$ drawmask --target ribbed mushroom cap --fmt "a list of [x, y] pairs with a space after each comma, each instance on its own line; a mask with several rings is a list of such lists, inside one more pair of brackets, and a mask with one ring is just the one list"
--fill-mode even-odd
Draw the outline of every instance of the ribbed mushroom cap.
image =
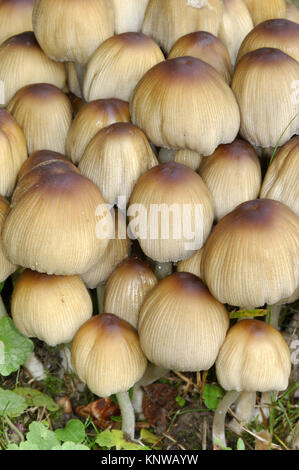
[[214, 216], [212, 198], [208, 189], [198, 174], [185, 166], [174, 162], [159, 164], [147, 172], [138, 180], [131, 197], [128, 212], [130, 222], [129, 227], [133, 234], [137, 238], [144, 253], [155, 261], [165, 262], [186, 259], [202, 246], [210, 232]]
[[287, 3], [286, 6], [286, 15], [287, 19], [296, 23], [299, 24], [299, 9], [294, 5], [290, 3]]
[[129, 390], [143, 375], [147, 365], [147, 361], [141, 349], [138, 336], [136, 330], [124, 320], [112, 314], [105, 313], [93, 317], [83, 325], [75, 335], [72, 345], [72, 363], [75, 370], [81, 380], [86, 383], [88, 387], [92, 392], [101, 397], [107, 397], [115, 393]]
[[38, 43], [33, 32], [25, 32], [9, 38], [0, 46], [0, 79], [4, 84], [5, 95], [3, 104], [6, 105], [18, 90], [27, 85], [37, 83], [49, 83], [61, 88], [65, 85], [66, 79], [66, 71], [64, 65], [55, 62], [45, 55]]
[[105, 99], [92, 101], [84, 105], [77, 114], [71, 126], [67, 137], [66, 146], [66, 153], [76, 165], [80, 161], [88, 144], [101, 129], [116, 122], [129, 122], [130, 120], [129, 104], [124, 101], [116, 99]]
[[152, 167], [158, 165], [158, 161], [143, 131], [137, 127], [129, 123], [114, 123], [98, 132], [88, 145], [79, 164], [79, 169], [82, 174], [93, 181], [99, 188], [105, 200], [113, 205], [118, 203], [118, 197], [124, 197], [126, 204], [139, 177]]
[[199, 172], [203, 180], [209, 189], [213, 197], [216, 219], [218, 220], [237, 207], [240, 203], [258, 198], [262, 181], [261, 168], [259, 160], [253, 148], [247, 142], [237, 139], [232, 144], [220, 145], [212, 155], [204, 159], [200, 167]]
[[234, 64], [241, 44], [246, 35], [253, 29], [253, 22], [250, 14], [243, 0], [223, 0], [224, 10], [218, 36], [219, 38], [227, 48], [229, 52], [232, 64]]
[[150, 0], [145, 15], [142, 31], [154, 39], [168, 53], [176, 41], [181, 37], [189, 33], [197, 31], [207, 31], [217, 36], [223, 11], [223, 6], [221, 0]]
[[196, 172], [199, 168], [203, 158], [199, 153], [186, 149], [182, 149], [176, 150], [169, 148], [165, 148], [161, 147], [159, 151], [158, 159], [160, 163], [168, 163], [172, 161], [182, 164], [190, 168]]
[[84, 79], [83, 92], [86, 101], [109, 98], [114, 97], [128, 102], [136, 85], [146, 72], [159, 62], [164, 61], [164, 56], [160, 48], [152, 39], [141, 33], [137, 33], [129, 32], [111, 37], [99, 46], [88, 63]]
[[239, 50], [237, 60], [240, 60], [243, 56], [249, 52], [265, 47], [275, 48], [279, 49], [299, 62], [299, 25], [289, 20], [280, 18], [281, 19], [274, 19], [265, 21], [256, 26], [245, 38]]
[[126, 0], [125, 2], [122, 0], [112, 0], [113, 10], [114, 8], [115, 28], [115, 33], [118, 34], [128, 32], [137, 32], [141, 31], [145, 13], [149, 0]]
[[10, 196], [15, 186], [18, 173], [22, 165], [27, 160], [27, 150], [25, 137], [21, 129], [14, 118], [6, 111], [0, 108], [0, 164], [1, 168], [0, 179], [0, 194], [4, 196]]
[[85, 64], [98, 46], [102, 42], [114, 34], [114, 23], [113, 12], [111, 4], [105, 0], [35, 0], [33, 12], [33, 28], [40, 45], [47, 55], [55, 60], [65, 62], [70, 61]]
[[286, 0], [251, 0], [249, 5], [247, 5], [249, 9], [253, 19], [255, 25], [260, 23], [269, 19], [280, 18], [286, 18]]
[[197, 251], [196, 252], [193, 256], [185, 260], [178, 262], [177, 267], [177, 271], [180, 272], [186, 272], [191, 273], [199, 277], [200, 278], [202, 278], [201, 267], [201, 261], [203, 253], [204, 247], [203, 247]]
[[81, 89], [78, 73], [76, 68], [76, 64], [73, 62], [66, 62], [65, 65], [67, 76], [67, 85], [69, 89], [69, 91], [75, 95], [79, 98], [82, 98], [82, 94]]
[[168, 56], [168, 59], [184, 56], [192, 56], [206, 62], [215, 68], [223, 77], [227, 83], [230, 83], [232, 74], [232, 68], [229, 54], [227, 49], [223, 43], [214, 35], [206, 31], [196, 31], [179, 38], [173, 46]]
[[214, 363], [225, 337], [229, 324], [229, 316], [224, 306], [214, 299], [207, 288], [199, 278], [190, 273], [174, 273], [161, 281], [148, 295], [141, 308], [138, 326], [141, 346], [148, 359], [155, 364], [161, 367], [180, 371], [193, 371], [208, 370]]
[[184, 148], [206, 155], [211, 154], [219, 144], [232, 142], [238, 134], [240, 123], [239, 109], [232, 91], [215, 69], [205, 62], [193, 57], [180, 57], [161, 62], [144, 75], [136, 87], [130, 106], [131, 110], [132, 122], [142, 128], [153, 143], [159, 147]]
[[[104, 253], [90, 270], [80, 276], [89, 289], [93, 289], [99, 286], [101, 283], [106, 282], [110, 275], [123, 260], [130, 255], [131, 247], [131, 242], [127, 235], [126, 217], [119, 210], [115, 209], [112, 214], [114, 225], [114, 232]], [[108, 310], [113, 313], [113, 310]]]
[[299, 179], [299, 136], [295, 136], [281, 148], [268, 169], [261, 189], [260, 197], [277, 200], [287, 205], [299, 218], [299, 187], [298, 183]]
[[299, 283], [299, 224], [298, 217], [286, 206], [279, 202], [268, 199], [262, 199], [243, 203], [225, 217], [217, 224], [207, 242], [204, 249], [201, 266], [203, 274], [203, 278], [213, 295], [221, 302], [240, 307], [258, 307], [266, 303], [272, 305], [293, 294]]
[[139, 312], [142, 304], [147, 295], [158, 282], [156, 277], [151, 269], [146, 263], [135, 257], [131, 257], [122, 262], [113, 272], [109, 278], [105, 290], [104, 310], [111, 312], [130, 323], [135, 328], [137, 329]]
[[[241, 114], [241, 135], [252, 144], [265, 148], [276, 146], [277, 142], [281, 137], [280, 145], [282, 145], [299, 131], [298, 103], [294, 96], [294, 83], [299, 80], [299, 63], [283, 52], [274, 48], [261, 48], [245, 55], [237, 64], [232, 82], [232, 89], [238, 101]], [[289, 123], [289, 127], [285, 130]]]
[[[7, 257], [3, 249], [2, 243], [2, 239], [0, 236], [0, 282], [2, 282], [6, 280], [17, 268], [17, 266], [11, 263]], [[10, 208], [9, 203], [4, 197], [0, 196], [0, 234]]]
[[0, 44], [10, 37], [23, 32], [32, 30], [32, 12], [33, 8], [34, 0], [2, 0], [0, 6]]
[[22, 129], [26, 138], [29, 153], [44, 149], [62, 153], [65, 154], [65, 147], [66, 139], [72, 120], [72, 110], [70, 101], [64, 93], [58, 88], [52, 85], [44, 83], [29, 85], [19, 90], [8, 104], [7, 109], [14, 117]]
[[218, 382], [225, 390], [229, 390], [253, 392], [281, 391], [287, 389], [291, 366], [290, 354], [288, 346], [280, 332], [275, 328], [264, 322], [256, 320], [242, 320], [234, 325], [229, 331], [224, 343], [221, 348], [216, 363], [216, 370]]
[[5, 250], [11, 261], [22, 266], [41, 272], [66, 275], [81, 274], [89, 270], [104, 252], [108, 244], [112, 229], [112, 219], [105, 202], [99, 190], [91, 181], [69, 168], [64, 162], [58, 162], [47, 165], [37, 167], [22, 178], [23, 192], [17, 199], [8, 216], [2, 233]]
[[92, 315], [92, 302], [87, 289], [79, 276], [51, 276], [28, 270], [25, 270], [21, 275], [18, 280], [13, 291], [12, 298], [11, 311], [14, 322], [18, 330], [27, 337], [36, 337], [51, 346], [70, 342], [81, 325], [87, 321]]

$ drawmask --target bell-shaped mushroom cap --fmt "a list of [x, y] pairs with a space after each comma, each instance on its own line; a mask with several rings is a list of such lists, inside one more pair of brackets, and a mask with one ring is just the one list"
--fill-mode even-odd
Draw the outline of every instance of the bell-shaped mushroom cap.
[[82, 98], [82, 93], [79, 78], [78, 73], [75, 62], [66, 62], [65, 65], [67, 76], [67, 85], [70, 92], [74, 94], [77, 98]]
[[141, 308], [138, 326], [141, 346], [148, 359], [155, 364], [164, 368], [182, 371], [193, 371], [207, 370], [214, 364], [220, 348], [224, 341], [229, 324], [229, 317], [224, 305], [214, 299], [207, 288], [199, 278], [190, 273], [180, 273], [173, 274], [163, 279], [148, 295]]
[[267, 171], [261, 190], [260, 197], [277, 200], [285, 204], [292, 209], [295, 214], [299, 217], [299, 187], [298, 183], [299, 179], [299, 136], [296, 136], [283, 146], [275, 157]]
[[102, 42], [114, 34], [114, 23], [113, 10], [111, 4], [105, 0], [35, 0], [33, 12], [33, 28], [38, 41], [42, 48], [49, 57], [55, 60], [65, 62], [71, 61], [81, 64], [85, 64], [98, 46]]
[[72, 363], [75, 370], [80, 379], [87, 384], [88, 387], [92, 392], [101, 397], [107, 397], [115, 393], [129, 390], [143, 375], [146, 369], [147, 361], [141, 349], [138, 336], [136, 330], [128, 323], [124, 320], [112, 314], [105, 313], [93, 317], [84, 324], [75, 335], [72, 345]]
[[4, 196], [10, 196], [15, 186], [18, 173], [22, 165], [27, 160], [27, 150], [25, 137], [21, 129], [15, 120], [7, 111], [0, 109], [0, 164], [1, 168], [0, 179], [0, 194]]
[[189, 33], [197, 31], [207, 31], [217, 36], [223, 11], [222, 0], [150, 0], [145, 15], [142, 31], [146, 34], [151, 37], [168, 53], [176, 41], [181, 37]]
[[232, 64], [235, 64], [236, 58], [241, 44], [246, 35], [253, 29], [253, 22], [250, 14], [243, 0], [223, 0], [224, 7], [222, 20], [220, 26], [218, 37], [228, 49]]
[[274, 19], [263, 22], [256, 26], [245, 38], [239, 50], [237, 60], [240, 60], [243, 56], [249, 52], [265, 47], [275, 48], [279, 49], [299, 62], [299, 25], [289, 20], [279, 18], [281, 19]]
[[125, 2], [122, 0], [112, 0], [112, 4], [114, 9], [115, 27], [115, 33], [119, 34], [127, 32], [137, 32], [141, 31], [145, 13], [149, 0], [126, 0]]
[[59, 276], [43, 274], [28, 270], [25, 270], [19, 278], [14, 288], [12, 296], [11, 312], [15, 324], [18, 330], [27, 337], [36, 337], [51, 346], [55, 346], [59, 344], [71, 342], [75, 334], [82, 324], [86, 322], [92, 315], [92, 302], [87, 289], [79, 276]]
[[235, 306], [253, 308], [267, 304], [273, 305], [281, 299], [288, 297], [293, 294], [299, 283], [299, 219], [287, 206], [279, 202], [268, 199], [262, 199], [243, 203], [232, 212], [227, 215], [217, 224], [207, 242], [204, 249], [201, 266], [204, 280], [212, 294], [220, 301]]
[[34, 0], [2, 0], [0, 6], [0, 44], [12, 36], [26, 31], [32, 31], [32, 12], [33, 8]]
[[215, 214], [217, 221], [225, 215], [230, 212], [243, 202], [258, 198], [262, 181], [261, 168], [259, 160], [253, 148], [247, 142], [237, 139], [232, 144], [220, 145], [212, 155], [204, 159], [200, 168], [199, 173], [209, 189], [213, 197], [214, 203]]
[[23, 188], [22, 193], [16, 200], [6, 220], [2, 234], [4, 248], [10, 260], [14, 263], [41, 272], [52, 274], [66, 275], [81, 274], [89, 270], [104, 252], [109, 242], [113, 225], [111, 215], [99, 190], [91, 181], [74, 171], [66, 163], [57, 161], [47, 165], [37, 167], [25, 175], [20, 182]]
[[172, 161], [182, 164], [190, 168], [196, 172], [199, 168], [203, 158], [199, 153], [186, 149], [182, 149], [176, 150], [169, 148], [165, 148], [161, 147], [158, 155], [158, 159], [160, 163], [168, 163]]
[[158, 165], [158, 161], [144, 132], [137, 127], [129, 123], [114, 123], [98, 132], [88, 145], [79, 164], [79, 169], [82, 174], [93, 181], [99, 188], [105, 200], [109, 203], [113, 205], [118, 203], [118, 198], [123, 197], [126, 204], [139, 177], [152, 167]]
[[201, 261], [204, 248], [203, 246], [202, 248], [197, 251], [194, 255], [186, 260], [185, 260], [178, 262], [177, 267], [177, 271], [180, 272], [186, 272], [191, 273], [199, 277], [200, 278], [202, 278], [201, 267]]
[[216, 363], [216, 370], [218, 382], [225, 390], [229, 390], [253, 392], [281, 391], [287, 389], [291, 368], [290, 354], [288, 346], [280, 332], [272, 326], [262, 321], [249, 319], [251, 320], [243, 320], [237, 323], [230, 329], [226, 338], [220, 350]]
[[130, 120], [129, 104], [124, 101], [116, 99], [108, 99], [104, 100], [97, 100], [89, 102], [82, 107], [76, 116], [71, 126], [67, 137], [66, 146], [66, 153], [75, 164], [79, 163], [87, 146], [96, 134], [103, 128], [117, 122], [129, 122]]
[[223, 77], [226, 82], [230, 84], [232, 73], [232, 68], [229, 54], [227, 49], [225, 46], [217, 37], [210, 33], [205, 31], [195, 31], [197, 32], [190, 33], [178, 39], [172, 48], [169, 54], [168, 59], [185, 56], [192, 56], [206, 62], [215, 68]]
[[258, 24], [269, 19], [280, 18], [286, 18], [286, 0], [251, 0], [250, 2], [246, 1], [248, 7], [253, 19], [254, 25]]
[[109, 311], [124, 319], [137, 329], [139, 312], [142, 304], [147, 295], [158, 282], [156, 277], [151, 269], [146, 263], [135, 257], [131, 257], [121, 263], [110, 276], [105, 289], [104, 311]]
[[66, 81], [66, 71], [64, 65], [55, 62], [45, 55], [37, 42], [33, 32], [25, 32], [9, 38], [0, 47], [0, 79], [4, 85], [4, 103], [0, 103], [6, 106], [16, 92], [21, 88], [27, 85], [37, 83], [49, 83], [63, 89]]
[[205, 62], [193, 57], [181, 57], [161, 62], [146, 73], [136, 87], [130, 106], [131, 110], [132, 122], [142, 128], [153, 143], [158, 147], [184, 148], [196, 151], [200, 154], [209, 155], [222, 143], [232, 142], [237, 136], [240, 125], [240, 117], [238, 105], [232, 91], [224, 80], [214, 68]]
[[70, 101], [64, 93], [58, 88], [47, 83], [41, 83], [27, 86], [19, 90], [8, 104], [7, 109], [14, 117], [22, 129], [26, 138], [29, 153], [44, 149], [62, 153], [65, 153], [66, 138], [72, 121], [72, 110]]
[[162, 262], [177, 261], [188, 258], [203, 245], [211, 230], [214, 214], [211, 194], [199, 175], [187, 167], [173, 162], [158, 165], [147, 172], [138, 180], [131, 197], [128, 212], [130, 222], [129, 227], [133, 235], [137, 238], [144, 253], [154, 260]]
[[232, 82], [232, 89], [238, 101], [241, 114], [241, 135], [252, 144], [264, 148], [275, 147], [281, 137], [280, 145], [284, 144], [295, 134], [299, 132], [298, 100], [295, 95], [294, 85], [299, 79], [299, 63], [283, 52], [274, 48], [261, 48], [245, 55], [237, 64]]
[[296, 23], [299, 24], [299, 9], [294, 5], [290, 3], [287, 3], [286, 6], [286, 15], [287, 19]]
[[[11, 263], [7, 257], [3, 249], [2, 240], [1, 236], [0, 239], [0, 282], [2, 282], [6, 280], [12, 273], [16, 271], [17, 267], [17, 266]], [[6, 217], [9, 211], [9, 203], [4, 197], [0, 196], [0, 234], [6, 218]]]
[[164, 61], [164, 56], [160, 48], [152, 39], [141, 33], [136, 33], [131, 32], [113, 36], [108, 39], [98, 47], [88, 63], [84, 79], [83, 92], [86, 101], [109, 98], [114, 97], [128, 102], [136, 85], [146, 72], [159, 62]]
[[[126, 218], [121, 211], [112, 209], [112, 215], [114, 223], [114, 232], [104, 253], [97, 262], [89, 271], [81, 275], [81, 277], [88, 288], [93, 289], [99, 286], [101, 283], [106, 282], [109, 277], [114, 270], [124, 259], [130, 255], [131, 247], [131, 242], [127, 234]], [[113, 311], [109, 310], [113, 313]]]

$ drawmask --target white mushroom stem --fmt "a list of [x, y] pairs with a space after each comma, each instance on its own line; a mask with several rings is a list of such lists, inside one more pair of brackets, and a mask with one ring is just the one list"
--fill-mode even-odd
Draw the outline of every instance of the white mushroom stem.
[[120, 392], [116, 394], [116, 396], [120, 408], [122, 419], [122, 431], [127, 434], [128, 434], [131, 439], [134, 439], [135, 429], [135, 414], [134, 409], [129, 396], [129, 392]]
[[105, 286], [106, 288], [105, 283], [101, 284], [97, 287], [97, 292], [98, 310], [98, 314], [100, 314], [104, 312], [104, 302]]
[[[40, 360], [36, 357], [34, 353], [31, 353], [27, 358], [26, 363], [25, 361], [24, 366], [28, 371], [32, 377], [33, 378], [38, 381], [44, 380], [46, 376], [44, 367]], [[0, 318], [7, 316], [8, 316], [4, 303], [0, 294]]]
[[238, 398], [235, 413], [237, 419], [234, 418], [230, 423], [229, 426], [235, 433], [241, 435], [242, 433], [242, 424], [246, 424], [251, 422], [253, 415], [256, 402], [256, 392], [242, 392]]
[[172, 262], [163, 262], [165, 263], [156, 262], [155, 267], [155, 274], [158, 280], [162, 280], [163, 279], [167, 276], [171, 274], [172, 274]]
[[68, 344], [62, 344], [59, 353], [62, 360], [62, 364], [61, 362], [62, 368], [62, 378], [64, 374], [64, 371], [70, 372], [74, 372], [74, 371], [71, 360], [71, 343]]
[[133, 407], [137, 415], [142, 415], [142, 406], [144, 392], [142, 388], [153, 383], [157, 380], [166, 375], [169, 371], [169, 370], [157, 366], [153, 364], [149, 364], [143, 377], [134, 385], [133, 392], [132, 401]]
[[224, 396], [218, 406], [216, 410], [214, 415], [213, 428], [213, 440], [214, 450], [221, 450], [221, 448], [226, 448], [225, 425], [225, 419], [227, 412], [230, 407], [237, 399], [240, 393], [236, 391], [228, 391]]
[[269, 306], [268, 310], [268, 314], [267, 319], [269, 323], [273, 326], [278, 329], [279, 325], [279, 321], [281, 309], [282, 309], [282, 305], [272, 305], [274, 306]]

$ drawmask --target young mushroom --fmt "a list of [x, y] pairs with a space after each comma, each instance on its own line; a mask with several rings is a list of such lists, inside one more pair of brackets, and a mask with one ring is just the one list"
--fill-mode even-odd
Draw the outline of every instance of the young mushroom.
[[32, 31], [32, 9], [33, 11], [34, 0], [2, 0], [0, 6], [0, 45], [7, 39], [14, 35], [22, 33], [26, 31]]
[[242, 392], [246, 392], [247, 399], [247, 406], [243, 406], [243, 415], [240, 420], [247, 423], [250, 419], [255, 401], [256, 392], [281, 391], [287, 389], [291, 368], [290, 351], [283, 337], [276, 329], [264, 322], [256, 320], [242, 320], [234, 325], [230, 330], [220, 350], [216, 363], [216, 370], [218, 382], [227, 392], [218, 406], [214, 416], [213, 431], [213, 440], [215, 449], [226, 447], [225, 431], [224, 427], [227, 410]]
[[127, 32], [140, 32], [142, 28], [145, 12], [149, 2], [149, 0], [126, 0], [126, 3], [122, 0], [112, 0], [113, 10], [114, 8], [115, 30], [115, 34], [119, 34]]
[[72, 364], [76, 373], [92, 392], [100, 397], [108, 397], [115, 393], [121, 410], [122, 420], [122, 430], [133, 439], [135, 431], [135, 413], [127, 391], [143, 376], [146, 369], [147, 361], [141, 348], [136, 330], [124, 320], [112, 314], [104, 313], [93, 317], [80, 327], [74, 338], [72, 345]]

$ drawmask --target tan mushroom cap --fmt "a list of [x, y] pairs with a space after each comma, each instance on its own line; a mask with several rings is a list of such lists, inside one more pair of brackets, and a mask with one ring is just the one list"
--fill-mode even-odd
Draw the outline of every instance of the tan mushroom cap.
[[269, 167], [262, 185], [260, 197], [277, 200], [287, 205], [299, 217], [299, 187], [298, 183], [299, 177], [299, 136], [295, 136], [281, 148]]
[[201, 261], [203, 253], [204, 247], [203, 247], [197, 251], [196, 252], [193, 256], [187, 259], [188, 260], [179, 261], [177, 265], [177, 271], [180, 272], [186, 272], [191, 273], [199, 277], [200, 278], [202, 278], [201, 267]]
[[154, 166], [158, 165], [158, 161], [154, 153], [146, 136], [142, 130], [130, 123], [120, 122], [111, 125], [100, 130], [91, 141], [88, 145], [79, 164], [79, 169], [82, 174], [93, 181], [97, 185], [106, 201], [113, 205], [118, 203], [118, 198], [123, 197], [126, 205], [139, 177]]
[[247, 6], [251, 14], [255, 25], [260, 23], [269, 19], [280, 18], [286, 18], [286, 0], [246, 0]]
[[77, 114], [71, 126], [67, 137], [66, 146], [66, 153], [75, 164], [79, 163], [87, 146], [96, 134], [103, 128], [117, 122], [129, 122], [130, 120], [129, 104], [123, 100], [113, 99], [98, 100], [92, 101], [84, 105]]
[[62, 153], [64, 154], [67, 135], [72, 121], [72, 109], [71, 104], [67, 96], [58, 88], [47, 83], [40, 83], [27, 86], [19, 90], [8, 104], [7, 109], [14, 117], [22, 129], [26, 138], [28, 150], [29, 153], [44, 149]]
[[72, 363], [75, 370], [81, 380], [86, 383], [88, 387], [92, 392], [101, 397], [107, 397], [113, 394], [129, 390], [143, 375], [147, 365], [147, 361], [141, 349], [138, 336], [136, 330], [125, 321], [112, 314], [105, 313], [93, 317], [83, 325], [75, 335], [72, 346]]
[[[6, 280], [12, 273], [16, 271], [17, 267], [17, 266], [11, 263], [7, 257], [3, 249], [2, 240], [2, 238], [0, 238], [0, 282], [2, 282]], [[0, 233], [2, 230], [2, 228], [4, 224], [5, 220], [10, 209], [10, 207], [9, 203], [4, 197], [0, 196]]]
[[148, 359], [155, 364], [162, 367], [180, 371], [193, 371], [208, 370], [214, 363], [225, 337], [229, 324], [229, 317], [224, 305], [213, 298], [208, 289], [199, 278], [190, 273], [174, 273], [161, 281], [148, 295], [141, 308], [138, 326], [141, 346]]
[[109, 278], [105, 290], [104, 310], [111, 312], [130, 323], [135, 328], [137, 329], [139, 312], [144, 299], [157, 283], [157, 279], [153, 272], [146, 263], [135, 257], [131, 257], [122, 262], [113, 272]]
[[181, 37], [189, 33], [197, 31], [207, 31], [217, 36], [223, 11], [222, 0], [150, 0], [145, 14], [142, 31], [146, 34], [151, 37], [168, 53], [176, 41]]
[[223, 43], [214, 35], [206, 31], [195, 31], [179, 38], [173, 46], [168, 56], [168, 59], [184, 56], [191, 56], [203, 60], [215, 68], [223, 77], [226, 82], [230, 84], [232, 73], [232, 68], [229, 54], [227, 49]]
[[133, 191], [130, 201], [128, 212], [130, 222], [129, 227], [133, 234], [137, 238], [144, 253], [154, 260], [162, 262], [177, 261], [188, 258], [203, 245], [211, 230], [214, 214], [211, 194], [199, 175], [187, 167], [173, 162], [158, 165], [147, 172], [139, 179]]
[[294, 85], [299, 78], [299, 63], [294, 59], [278, 49], [272, 48], [263, 48], [250, 52], [243, 56], [236, 66], [232, 82], [232, 89], [237, 99], [241, 114], [241, 123], [240, 134], [252, 144], [264, 148], [275, 147], [281, 137], [280, 145], [282, 145], [299, 132], [299, 124], [298, 105], [293, 93]]
[[238, 61], [247, 53], [260, 48], [267, 47], [275, 48], [279, 49], [299, 62], [299, 25], [286, 19], [278, 18], [280, 19], [273, 19], [265, 21], [256, 26], [245, 38], [239, 50], [237, 61]]
[[128, 32], [140, 32], [142, 27], [143, 22], [145, 13], [149, 0], [126, 0], [125, 2], [122, 0], [112, 0], [112, 4], [114, 9], [115, 27], [115, 34], [118, 34]]
[[22, 165], [27, 160], [27, 151], [26, 140], [23, 132], [15, 120], [7, 111], [0, 109], [0, 163], [1, 167], [0, 180], [0, 194], [4, 196], [10, 196], [15, 186], [18, 173]]
[[10, 37], [23, 32], [32, 30], [32, 12], [33, 8], [34, 0], [2, 0], [0, 6], [0, 44]]
[[119, 35], [113, 36], [100, 45], [95, 52], [88, 63], [84, 78], [83, 93], [86, 101], [109, 98], [114, 97], [125, 101], [129, 101], [134, 89], [139, 81], [148, 70], [158, 63], [164, 60], [164, 56], [158, 45], [149, 37], [141, 33], [128, 32]]
[[112, 7], [110, 3], [105, 0], [35, 0], [32, 19], [33, 23], [33, 28], [40, 45], [47, 55], [54, 60], [65, 62], [72, 61], [81, 64], [85, 64], [98, 46], [102, 42], [114, 34], [114, 20]]
[[229, 390], [253, 392], [281, 391], [287, 389], [291, 366], [290, 354], [288, 346], [280, 332], [275, 328], [264, 322], [256, 320], [242, 320], [234, 325], [229, 331], [224, 343], [221, 348], [216, 363], [216, 370], [218, 382], [225, 390]]
[[290, 3], [287, 3], [286, 6], [286, 16], [289, 20], [297, 23], [298, 25], [299, 23], [299, 9], [294, 5]]
[[164, 61], [154, 67], [143, 76], [136, 88], [130, 105], [132, 122], [142, 128], [151, 141], [159, 147], [183, 148], [196, 151], [200, 154], [207, 155], [211, 154], [219, 144], [232, 142], [237, 136], [240, 125], [239, 109], [235, 98], [231, 90], [225, 81], [213, 67], [199, 59], [187, 56]]
[[[131, 249], [131, 242], [128, 236], [127, 231], [126, 218], [121, 211], [112, 209], [112, 214], [114, 225], [114, 232], [103, 255], [97, 260], [96, 264], [92, 266], [90, 270], [80, 276], [89, 289], [93, 289], [99, 286], [101, 283], [106, 282], [109, 277], [119, 264], [130, 255]], [[113, 310], [108, 309], [113, 313]]]
[[4, 83], [5, 91], [5, 102], [0, 104], [6, 105], [17, 91], [27, 85], [37, 83], [48, 83], [56, 86], [61, 89], [64, 87], [66, 80], [66, 72], [64, 64], [56, 63], [47, 56], [40, 47], [35, 37], [33, 32], [25, 32], [9, 38], [0, 46], [0, 80]]
[[260, 191], [262, 180], [261, 168], [259, 160], [255, 151], [247, 142], [237, 139], [233, 143], [219, 146], [214, 153], [203, 160], [199, 170], [199, 173], [209, 189], [213, 197], [216, 219], [218, 220], [234, 209], [243, 202], [257, 198]]
[[4, 246], [10, 260], [15, 263], [31, 269], [50, 274], [68, 275], [81, 274], [90, 269], [105, 251], [110, 239], [112, 228], [112, 219], [103, 197], [97, 187], [89, 180], [71, 169], [63, 162], [58, 161], [51, 164], [37, 167], [22, 178], [23, 192], [17, 199], [8, 216], [2, 233]]
[[254, 308], [268, 304], [272, 305], [292, 295], [299, 283], [299, 224], [298, 217], [286, 206], [279, 202], [268, 199], [261, 199], [243, 203], [225, 217], [216, 225], [205, 246], [201, 266], [203, 274], [203, 278], [213, 295], [221, 302], [240, 307]]
[[52, 276], [35, 272], [26, 269], [21, 275], [18, 280], [13, 291], [11, 310], [13, 319], [16, 326], [19, 331], [26, 336], [31, 337], [36, 337], [51, 346], [70, 342], [81, 325], [87, 321], [92, 315], [92, 302], [89, 293], [79, 276]]

